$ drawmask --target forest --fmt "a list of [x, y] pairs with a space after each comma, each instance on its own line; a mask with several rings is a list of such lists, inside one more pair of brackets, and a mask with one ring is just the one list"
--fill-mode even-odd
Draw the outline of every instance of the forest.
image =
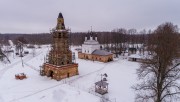
[[[136, 29], [130, 29], [118, 28], [120, 29], [115, 29], [109, 32], [69, 32], [69, 44], [73, 46], [81, 46], [83, 43], [85, 39], [85, 35], [89, 40], [90, 34], [94, 36], [92, 37], [97, 37], [98, 42], [103, 46], [105, 50], [110, 51], [117, 54], [120, 54], [131, 46], [133, 48], [139, 49], [140, 50], [144, 50], [145, 46], [147, 45], [148, 39], [150, 39], [153, 34], [153, 31], [149, 30], [148, 31], [144, 30], [138, 32]], [[52, 37], [50, 33], [37, 33], [35, 34], [0, 34], [0, 43], [6, 45], [8, 44], [8, 40], [11, 40], [16, 44], [17, 41], [20, 41], [24, 43], [25, 44], [35, 44], [39, 45], [46, 44], [51, 44], [52, 40]], [[180, 36], [179, 33], [178, 35]], [[137, 45], [142, 45], [140, 46]]]

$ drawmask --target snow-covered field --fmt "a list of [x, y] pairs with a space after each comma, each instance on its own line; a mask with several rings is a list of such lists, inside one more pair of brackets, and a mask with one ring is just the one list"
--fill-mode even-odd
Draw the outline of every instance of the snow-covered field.
[[[95, 62], [86, 60], [78, 59], [76, 55], [76, 61], [79, 65], [79, 74], [80, 75], [59, 81], [53, 80], [47, 77], [43, 77], [39, 75], [39, 66], [41, 66], [44, 61], [44, 58], [47, 53], [49, 49], [46, 45], [40, 49], [36, 49], [36, 54], [35, 58], [31, 53], [31, 49], [30, 52], [27, 56], [23, 57], [24, 67], [22, 67], [21, 59], [14, 55], [10, 55], [11, 64], [4, 64], [0, 62], [0, 102], [100, 102], [100, 95], [94, 92], [94, 83], [100, 80], [101, 76], [99, 75], [106, 73], [108, 74], [109, 92], [106, 96], [113, 102], [133, 102], [135, 96], [134, 92], [130, 87], [135, 84], [137, 80], [136, 79], [136, 70], [139, 66], [139, 64], [135, 62], [131, 62], [126, 59], [119, 58], [113, 60], [115, 61], [107, 63]], [[19, 73], [24, 73], [27, 75], [27, 79], [23, 80], [16, 80], [14, 75]], [[72, 51], [74, 51], [76, 47], [72, 47]], [[77, 56], [77, 51], [76, 54]]]

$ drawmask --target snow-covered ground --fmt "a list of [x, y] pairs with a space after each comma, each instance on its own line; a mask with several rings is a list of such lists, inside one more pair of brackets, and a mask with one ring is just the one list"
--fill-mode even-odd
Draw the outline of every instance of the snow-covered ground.
[[[135, 62], [131, 62], [126, 59], [121, 59], [123, 58], [116, 59], [112, 62], [106, 63], [102, 63], [100, 62], [78, 59], [76, 55], [76, 61], [79, 65], [79, 74], [80, 75], [59, 81], [53, 80], [47, 77], [43, 77], [39, 75], [39, 66], [41, 66], [44, 61], [44, 58], [48, 51], [50, 47], [44, 46], [40, 49], [36, 49], [36, 54], [35, 58], [31, 53], [31, 49], [30, 52], [27, 56], [23, 57], [24, 67], [22, 67], [21, 59], [14, 55], [10, 55], [11, 64], [2, 64], [0, 61], [0, 102], [57, 102], [85, 102], [83, 101], [90, 102], [100, 102], [100, 96], [94, 92], [94, 83], [99, 80], [100, 80], [101, 76], [99, 75], [106, 73], [108, 74], [109, 92], [106, 96], [113, 102], [133, 102], [135, 96], [134, 92], [130, 87], [135, 84], [137, 80], [136, 79], [136, 70], [139, 66], [139, 64]], [[16, 80], [14, 75], [19, 73], [24, 73], [27, 75], [27, 79], [23, 80]], [[72, 47], [73, 52], [74, 50], [77, 47]], [[76, 54], [77, 56], [77, 51]]]

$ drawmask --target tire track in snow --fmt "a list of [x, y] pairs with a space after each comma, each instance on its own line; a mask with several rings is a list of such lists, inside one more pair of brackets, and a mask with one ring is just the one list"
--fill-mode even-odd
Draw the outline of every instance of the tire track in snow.
[[118, 58], [118, 60], [111, 62], [106, 63], [104, 66], [99, 69], [92, 72], [88, 73], [84, 75], [79, 76], [79, 77], [72, 80], [71, 81], [73, 82], [81, 78], [83, 78], [90, 75], [101, 71], [107, 67], [109, 65], [116, 62], [116, 64], [119, 60]]
[[[18, 64], [22, 62], [21, 60], [18, 61], [8, 66], [3, 68], [4, 69], [0, 70], [0, 80], [1, 78], [6, 71], [12, 68], [13, 68], [13, 66]], [[41, 54], [42, 54], [42, 51], [38, 51], [40, 52], [34, 57], [30, 56], [27, 56], [24, 60], [23, 58], [24, 63], [26, 61], [28, 61], [32, 59]]]
[[61, 83], [56, 85], [55, 85], [41, 90], [34, 93], [29, 94], [25, 96], [15, 99], [14, 99], [8, 102], [13, 102], [18, 101], [25, 98], [32, 96], [47, 90], [54, 88], [63, 84], [65, 83]]
[[32, 69], [38, 72], [41, 71], [39, 70], [35, 67], [26, 63], [23, 63]]

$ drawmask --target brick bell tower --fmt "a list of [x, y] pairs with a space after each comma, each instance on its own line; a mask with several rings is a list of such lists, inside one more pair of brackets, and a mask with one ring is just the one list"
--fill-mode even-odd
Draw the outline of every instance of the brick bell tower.
[[61, 12], [60, 14], [59, 12], [59, 15], [57, 19], [57, 23], [56, 28], [51, 31], [52, 37], [53, 35], [53, 40], [52, 49], [49, 54], [49, 61], [48, 61], [50, 64], [57, 65], [57, 66], [71, 64], [72, 62], [72, 53], [69, 49], [68, 40], [68, 31], [66, 28], [65, 30], [64, 19]]
[[69, 50], [68, 35], [68, 31], [65, 27], [64, 20], [62, 13], [59, 13], [59, 15], [57, 19], [57, 24], [55, 28], [50, 31], [52, 32], [50, 32], [53, 38], [53, 41], [51, 51], [49, 53], [48, 57], [46, 61], [43, 65], [40, 71], [40, 75], [44, 76], [45, 74], [47, 77], [51, 77], [52, 79], [61, 80], [61, 79], [70, 77], [76, 75], [78, 75], [78, 64], [73, 62], [72, 61], [72, 53], [70, 49]]

